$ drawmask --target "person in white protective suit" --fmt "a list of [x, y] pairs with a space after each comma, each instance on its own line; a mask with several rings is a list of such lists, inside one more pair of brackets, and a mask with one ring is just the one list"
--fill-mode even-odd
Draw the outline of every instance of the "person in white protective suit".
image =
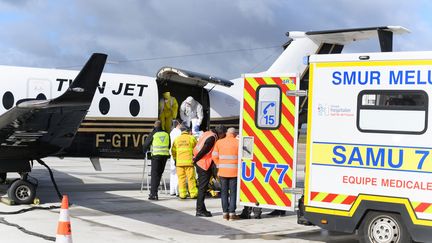
[[185, 122], [190, 128], [192, 122], [192, 131], [199, 130], [199, 126], [201, 125], [203, 117], [203, 108], [201, 104], [196, 101], [193, 97], [189, 96], [182, 103], [180, 109], [180, 117], [184, 123]]
[[[173, 196], [177, 196], [179, 195], [178, 190], [178, 177], [176, 171], [176, 166], [173, 158], [171, 154], [170, 163], [170, 195]], [[181, 129], [180, 131], [181, 124], [177, 119], [173, 121], [173, 128], [170, 133], [171, 146], [176, 138], [181, 135]]]

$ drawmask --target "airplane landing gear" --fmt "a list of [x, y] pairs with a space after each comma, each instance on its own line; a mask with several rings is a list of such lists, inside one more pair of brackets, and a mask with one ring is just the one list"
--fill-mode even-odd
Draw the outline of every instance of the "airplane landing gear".
[[0, 173], [0, 184], [6, 183], [7, 175], [7, 173]]
[[17, 204], [31, 204], [34, 200], [36, 196], [36, 186], [28, 181], [27, 178], [27, 173], [23, 173], [22, 175], [21, 173], [21, 179], [15, 180], [10, 186], [7, 192], [8, 194], [9, 199], [13, 201]]

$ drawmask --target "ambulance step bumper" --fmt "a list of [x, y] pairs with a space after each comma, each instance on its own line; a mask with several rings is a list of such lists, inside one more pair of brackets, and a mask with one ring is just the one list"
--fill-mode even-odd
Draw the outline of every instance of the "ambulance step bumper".
[[285, 188], [284, 187], [283, 192], [288, 194], [303, 195], [304, 193], [304, 188]]

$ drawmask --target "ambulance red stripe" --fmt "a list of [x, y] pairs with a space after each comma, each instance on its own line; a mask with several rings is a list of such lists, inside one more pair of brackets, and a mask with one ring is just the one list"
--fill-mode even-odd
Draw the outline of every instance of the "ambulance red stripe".
[[350, 205], [356, 200], [357, 196], [349, 196], [340, 204]]
[[257, 201], [257, 200], [250, 191], [246, 185], [242, 180], [240, 183], [241, 192], [245, 195], [249, 202], [256, 203]]
[[[273, 178], [274, 177], [270, 177], [269, 181], [270, 185], [276, 193], [286, 205], [291, 205], [291, 201], [290, 200], [286, 195], [281, 188]], [[259, 139], [257, 139], [253, 141], [255, 141], [257, 146], [259, 147], [263, 154], [267, 159], [271, 161], [271, 160], [275, 161], [275, 160], [271, 154], [262, 143]], [[256, 165], [257, 170], [261, 173], [262, 176], [265, 176], [266, 172], [267, 172], [266, 169], [261, 166], [262, 161], [258, 161], [258, 160], [254, 155], [254, 159], [257, 163], [257, 167]], [[253, 131], [249, 126], [248, 124], [244, 122], [243, 125], [243, 129], [251, 136], [256, 136], [253, 132]], [[262, 191], [264, 195], [269, 195], [266, 193], [264, 194], [265, 191]], [[291, 179], [289, 179], [290, 184], [292, 184]]]
[[321, 201], [329, 203], [333, 201], [338, 195], [339, 194], [333, 194], [331, 193], [329, 194]]
[[[273, 156], [272, 154], [262, 142], [260, 139], [256, 139], [255, 141], [262, 152], [269, 162], [276, 162], [276, 160]], [[264, 133], [269, 139], [272, 144], [275, 145], [275, 144], [280, 145], [276, 138], [271, 134], [269, 134], [264, 131], [263, 130]], [[244, 102], [244, 108], [247, 113], [250, 114], [254, 111], [253, 110], [248, 103]], [[285, 152], [281, 155], [287, 158], [292, 158], [286, 153], [284, 148], [282, 146], [278, 146], [277, 150], [279, 151], [277, 152]], [[287, 186], [292, 187], [292, 179], [288, 177], [290, 176], [285, 176], [283, 180], [286, 184]], [[248, 134], [252, 134], [256, 137], [259, 138], [259, 136], [255, 136], [257, 135], [250, 129], [250, 133], [249, 131]], [[292, 159], [290, 164], [288, 165], [292, 168]], [[249, 125], [244, 122], [244, 125], [250, 126]], [[277, 171], [280, 172], [282, 171]]]
[[[279, 128], [280, 132], [282, 135], [293, 148], [294, 141], [293, 134], [290, 133], [283, 124]], [[287, 106], [282, 103], [281, 107], [282, 113], [287, 119], [291, 125], [295, 128], [295, 119], [287, 107]], [[277, 150], [284, 153], [282, 156], [287, 159], [288, 163], [292, 169], [293, 161], [293, 159], [286, 151], [281, 145]], [[265, 85], [266, 83], [264, 79], [260, 78], [255, 78], [255, 79], [259, 85]], [[270, 131], [266, 130], [262, 131], [267, 135], [265, 136], [271, 136], [274, 140], [278, 141], [272, 134], [270, 135]], [[288, 91], [288, 87], [285, 85], [280, 85], [282, 88], [283, 95], [284, 94]], [[282, 80], [279, 78], [271, 78], [278, 84], [282, 84]], [[290, 99], [291, 103], [295, 106], [295, 99]], [[280, 145], [279, 141], [278, 143], [276, 144]], [[250, 91], [247, 92], [250, 93]], [[255, 101], [255, 96], [254, 99]]]
[[[295, 123], [295, 119], [294, 114], [291, 113], [288, 108], [284, 105], [282, 108], [282, 112], [285, 117], [287, 118], [291, 125], [292, 123], [293, 127]], [[281, 85], [282, 93], [284, 96], [288, 90], [288, 86], [284, 85]], [[296, 101], [294, 96], [287, 96], [287, 97], [292, 104], [295, 105], [295, 101]], [[295, 110], [294, 112], [296, 112]]]
[[[270, 141], [272, 144], [276, 146], [278, 151], [280, 152], [282, 157], [286, 159], [288, 163], [291, 168], [293, 167], [293, 158], [286, 152], [286, 148], [285, 148], [280, 144], [279, 140], [275, 138], [273, 134], [268, 130], [263, 130], [263, 132]], [[291, 146], [293, 147], [294, 141], [292, 135], [288, 132], [284, 126], [280, 126], [281, 133]], [[247, 113], [253, 118], [255, 117], [255, 112], [253, 108], [246, 102], [244, 102], [244, 107]], [[248, 93], [252, 96], [253, 100], [255, 100], [255, 92], [248, 82], [245, 83], [245, 88]], [[261, 78], [256, 78], [257, 82], [260, 84], [265, 81]], [[292, 186], [291, 182], [286, 181], [287, 185]], [[284, 105], [282, 110], [288, 110]], [[294, 122], [290, 121], [293, 126], [294, 126]], [[276, 162], [276, 160], [273, 161]]]
[[253, 87], [247, 82], [245, 82], [244, 87], [246, 92], [251, 96], [254, 101], [256, 97], [256, 93]]
[[432, 205], [431, 203], [420, 203], [415, 209], [416, 212], [422, 212], [426, 211], [429, 207], [430, 206]]
[[[281, 156], [287, 159], [288, 159], [288, 163], [292, 170], [292, 159], [288, 153], [287, 154], [286, 150], [273, 135], [268, 131], [264, 130], [263, 132], [273, 145], [278, 145], [277, 148], [278, 151], [284, 153], [281, 153]], [[266, 150], [267, 146], [264, 146], [259, 139], [258, 139], [261, 145], [259, 145], [262, 151], [264, 149], [268, 152], [263, 155], [270, 161], [268, 162], [276, 162], [270, 151]], [[244, 106], [245, 112], [249, 114], [252, 118], [254, 117], [255, 113], [251, 106], [246, 102], [244, 102]], [[288, 177], [290, 176], [286, 176], [282, 179], [288, 187], [292, 187], [292, 179]], [[255, 137], [260, 138], [258, 137], [254, 133]]]
[[311, 192], [310, 197], [311, 197], [310, 200], [314, 200], [314, 198], [320, 193], [318, 192]]

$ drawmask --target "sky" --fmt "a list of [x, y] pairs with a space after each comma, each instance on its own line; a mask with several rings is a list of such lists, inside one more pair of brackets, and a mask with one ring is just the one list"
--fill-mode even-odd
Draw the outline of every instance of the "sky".
[[[301, 1], [285, 0], [89, 0], [0, 0], [0, 65], [28, 66], [49, 68], [80, 69], [92, 53], [99, 52], [108, 54], [108, 63], [104, 70], [109, 72], [154, 76], [162, 66], [171, 66], [230, 79], [238, 77], [243, 73], [265, 71], [282, 52], [282, 45], [288, 40], [284, 33], [291, 31], [306, 31], [396, 25], [404, 26], [410, 30], [410, 34], [394, 37], [394, 51], [419, 51], [432, 50], [432, 2], [425, 0], [305, 0]], [[379, 43], [375, 40], [355, 44], [347, 48], [347, 52], [379, 51]]]

